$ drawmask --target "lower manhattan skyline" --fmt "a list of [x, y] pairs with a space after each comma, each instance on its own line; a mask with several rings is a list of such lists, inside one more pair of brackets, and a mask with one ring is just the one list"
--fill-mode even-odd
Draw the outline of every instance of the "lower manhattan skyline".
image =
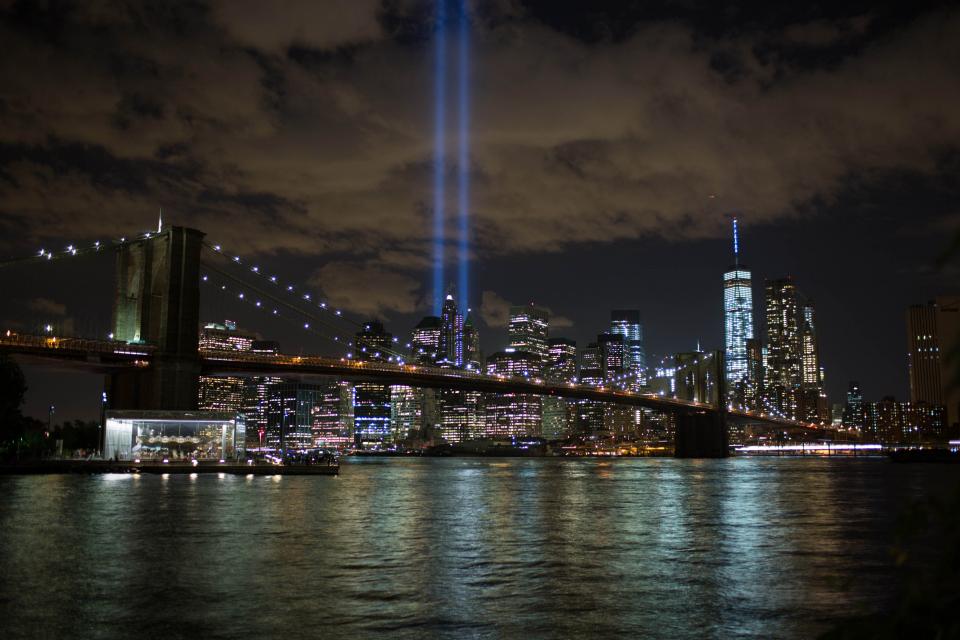
[[[54, 247], [151, 228], [161, 206], [170, 223], [196, 226], [243, 255], [260, 258], [292, 281], [314, 283], [331, 301], [363, 317], [379, 317], [404, 336], [433, 305], [437, 262], [431, 244], [441, 243], [444, 287], [460, 287], [457, 262], [470, 268], [470, 305], [494, 344], [505, 339], [503, 315], [509, 304], [536, 302], [572, 323], [563, 333], [583, 343], [605, 323], [609, 308], [635, 308], [641, 312], [649, 352], [660, 357], [701, 344], [719, 348], [723, 339], [715, 273], [728, 263], [727, 214], [740, 214], [747, 262], [754, 271], [754, 298], [761, 301], [763, 281], [792, 275], [818, 304], [829, 395], [839, 397], [850, 380], [859, 380], [869, 395], [907, 396], [902, 309], [950, 292], [956, 265], [936, 266], [955, 225], [956, 161], [939, 136], [950, 136], [950, 115], [944, 113], [936, 142], [910, 134], [911, 153], [894, 152], [896, 137], [847, 141], [822, 137], [834, 165], [810, 155], [804, 168], [749, 167], [769, 137], [759, 121], [737, 136], [724, 128], [692, 137], [703, 155], [674, 163], [670, 142], [633, 165], [636, 178], [596, 199], [585, 196], [621, 169], [605, 176], [597, 163], [635, 138], [625, 136], [636, 127], [658, 127], [656, 101], [688, 96], [672, 127], [682, 132], [699, 114], [694, 90], [750, 109], [781, 98], [746, 93], [762, 76], [746, 68], [726, 81], [719, 51], [736, 41], [732, 24], [706, 26], [695, 16], [658, 38], [640, 37], [660, 22], [636, 15], [638, 34], [603, 38], [578, 31], [575, 12], [543, 15], [536, 4], [511, 15], [473, 17], [475, 55], [470, 70], [475, 84], [496, 71], [502, 54], [482, 57], [485, 39], [519, 26], [599, 69], [543, 77], [544, 90], [558, 91], [557, 82], [595, 82], [606, 58], [636, 46], [656, 54], [683, 48], [675, 37], [710, 37], [715, 57], [696, 50], [678, 59], [673, 78], [601, 129], [586, 121], [580, 133], [563, 127], [576, 112], [546, 110], [555, 115], [526, 134], [491, 139], [507, 112], [516, 127], [538, 97], [509, 91], [497, 109], [491, 101], [496, 91], [475, 97], [470, 123], [471, 229], [467, 260], [457, 239], [459, 167], [456, 94], [445, 100], [450, 130], [444, 147], [445, 217], [439, 239], [428, 215], [437, 179], [424, 172], [436, 154], [434, 88], [428, 72], [434, 48], [428, 33], [391, 33], [387, 24], [408, 14], [368, 13], [361, 2], [341, 17], [350, 28], [314, 35], [320, 48], [359, 47], [348, 56], [314, 60], [293, 25], [277, 24], [275, 39], [258, 40], [236, 10], [220, 4], [202, 17], [222, 29], [198, 28], [171, 36], [198, 48], [229, 40], [236, 52], [215, 60], [238, 77], [202, 88], [203, 104], [184, 85], [185, 60], [175, 56], [150, 75], [123, 68], [100, 70], [96, 60], [136, 47], [127, 36], [116, 38], [107, 51], [84, 51], [71, 62], [88, 75], [91, 116], [80, 128], [70, 112], [79, 105], [55, 94], [28, 114], [41, 89], [64, 72], [52, 67], [8, 74], [22, 98], [7, 116], [11, 139], [3, 141], [7, 196], [0, 210], [4, 255], [19, 256], [29, 247]], [[757, 26], [754, 37], [781, 52], [782, 60], [765, 64], [766, 73], [782, 68], [787, 96], [804, 82], [836, 82], [858, 69], [898, 69], [887, 62], [903, 46], [950, 23], [948, 9], [877, 9], [859, 17], [837, 16], [832, 40], [803, 42], [800, 26], [782, 26], [783, 16]], [[396, 124], [421, 126], [420, 145], [397, 159], [408, 173], [401, 178], [385, 159], [340, 188], [283, 191], [278, 160], [253, 159], [251, 145], [284, 140], [300, 131], [317, 135], [336, 113], [357, 128], [339, 127], [334, 141], [358, 151], [325, 159], [329, 145], [297, 145], [281, 157], [296, 163], [283, 170], [319, 175], [327, 185], [370, 147], [392, 139], [361, 128], [376, 113]], [[166, 15], [144, 9], [107, 16], [75, 8], [46, 21], [42, 10], [22, 2], [6, 14], [5, 26], [24, 57], [39, 47], [66, 56], [96, 29], [119, 29], [125, 20], [149, 30], [148, 42], [162, 42], [171, 21], [188, 18], [185, 7]], [[947, 103], [925, 98], [924, 87], [885, 82], [879, 100], [867, 106], [855, 90], [803, 115], [821, 135], [853, 115], [863, 132], [900, 95], [909, 105], [905, 128]], [[379, 101], [383, 94], [356, 73], [326, 80], [340, 69], [376, 69], [386, 51], [404, 52], [393, 64], [423, 78], [402, 109]], [[12, 289], [20, 307], [45, 309], [44, 319], [83, 321], [69, 276], [56, 276], [65, 292]], [[547, 204], [554, 189], [527, 194], [497, 157], [512, 145], [545, 154], [539, 163], [516, 166], [540, 184], [549, 177], [577, 196], [558, 206]], [[353, 92], [369, 111], [353, 114], [316, 95], [298, 109], [316, 109], [321, 117], [306, 121], [294, 107], [295, 89]], [[712, 137], [717, 133], [738, 143], [731, 150], [739, 176], [771, 184], [772, 194], [725, 183]], [[660, 160], [668, 172], [658, 183], [671, 184], [671, 171], [691, 171], [671, 200], [645, 192], [643, 166]], [[244, 112], [218, 111], [216, 99], [231, 90], [247, 96]], [[269, 103], [271, 72], [291, 84], [280, 103]], [[209, 147], [233, 140], [238, 144], [227, 162]], [[407, 197], [374, 204], [401, 183], [411, 191]], [[253, 36], [274, 66], [247, 53]], [[298, 335], [282, 340], [288, 349], [312, 348]], [[784, 140], [763, 154], [775, 159], [791, 146]], [[30, 396], [30, 408], [41, 413], [50, 400]], [[815, 184], [803, 191], [790, 184], [802, 174]], [[451, 34], [448, 66], [455, 68], [457, 39]], [[932, 88], [940, 63], [935, 63], [923, 75]], [[538, 212], [546, 206], [561, 217], [551, 223]], [[209, 311], [204, 320], [241, 315]], [[7, 322], [32, 318], [7, 312]]]
[[0, 1], [0, 456], [0, 615], [5, 638], [335, 637], [468, 638], [960, 638], [956, 612], [960, 562], [960, 8], [955, 3], [850, 1], [792, 6], [749, 0], [726, 2], [522, 0], [8, 0]]

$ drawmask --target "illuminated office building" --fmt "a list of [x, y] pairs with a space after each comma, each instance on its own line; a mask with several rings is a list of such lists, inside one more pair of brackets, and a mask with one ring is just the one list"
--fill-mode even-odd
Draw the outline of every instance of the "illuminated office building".
[[752, 290], [752, 272], [739, 262], [739, 235], [737, 219], [733, 218], [733, 242], [734, 264], [723, 273], [725, 353], [725, 375], [728, 400], [737, 408], [755, 408], [757, 391], [754, 385], [748, 343], [754, 339]]
[[[244, 378], [237, 376], [200, 376], [198, 388], [198, 409], [202, 411], [224, 412], [237, 414], [244, 409], [244, 395], [247, 382]], [[254, 335], [237, 330], [235, 322], [227, 320], [223, 324], [208, 323], [201, 329], [198, 345], [199, 352], [220, 351], [249, 352], [256, 338]]]
[[[604, 360], [600, 345], [595, 342], [589, 344], [581, 353], [579, 372], [579, 380], [580, 384], [592, 386], [602, 386], [604, 379]], [[577, 431], [582, 434], [594, 437], [598, 437], [604, 435], [604, 406], [602, 402], [587, 400], [579, 400], [577, 411]]]
[[[248, 449], [257, 449], [266, 447], [266, 437], [270, 394], [275, 387], [283, 382], [282, 378], [274, 376], [254, 376], [246, 379], [244, 387], [244, 396], [242, 410], [246, 419], [246, 443]], [[261, 354], [276, 354], [280, 350], [277, 342], [256, 340], [251, 344], [251, 352]]]
[[[511, 394], [486, 394], [486, 416], [484, 428], [484, 436], [493, 438], [502, 437], [541, 436], [542, 408], [540, 396], [530, 394]], [[528, 379], [536, 377], [541, 366], [541, 359], [536, 353], [509, 349], [491, 355], [487, 360], [487, 374], [492, 375], [499, 375], [507, 377], [518, 377]]]
[[760, 410], [764, 383], [763, 348], [759, 339], [752, 339], [747, 341], [747, 376], [737, 388], [734, 405], [749, 410]]
[[314, 445], [314, 428], [315, 407], [323, 401], [323, 388], [319, 385], [294, 382], [283, 382], [271, 388], [268, 401], [267, 424], [265, 442], [265, 447], [273, 451], [286, 450], [311, 449]]
[[329, 379], [317, 384], [318, 392], [312, 410], [311, 428], [313, 437], [313, 447], [344, 449], [353, 443], [353, 389], [350, 383], [333, 379]]
[[508, 328], [508, 332], [511, 348], [518, 352], [526, 352], [534, 356], [534, 367], [531, 372], [532, 376], [541, 376], [548, 357], [548, 337], [549, 313], [543, 309], [530, 304], [522, 306], [514, 306], [510, 308], [510, 318]]
[[[392, 442], [391, 417], [391, 395], [389, 385], [370, 382], [362, 382], [354, 385], [354, 444], [362, 448], [371, 447], [376, 448]], [[392, 335], [386, 332], [379, 321], [368, 321], [354, 337], [354, 355], [357, 360], [367, 362], [387, 362], [392, 344]]]
[[864, 406], [862, 393], [858, 382], [851, 381], [848, 387], [848, 391], [846, 397], [846, 403], [843, 410], [843, 414], [842, 425], [849, 429], [852, 428], [859, 430], [864, 430]]
[[198, 348], [201, 351], [250, 351], [256, 339], [255, 335], [238, 330], [235, 322], [226, 319], [223, 324], [215, 323], [206, 323], [200, 333]]
[[464, 367], [471, 370], [478, 371], [482, 371], [483, 367], [483, 357], [480, 348], [480, 341], [479, 332], [473, 320], [472, 314], [469, 309], [464, 323], [463, 332]]
[[437, 316], [425, 316], [417, 325], [412, 332], [411, 347], [411, 359], [418, 364], [429, 365], [435, 364], [439, 358], [440, 348], [440, 340], [442, 328], [442, 319]]
[[452, 295], [448, 294], [441, 308], [441, 329], [438, 342], [438, 363], [444, 366], [459, 368], [463, 366], [464, 360], [463, 333], [463, 317], [458, 310], [457, 305]]
[[819, 356], [819, 346], [815, 310], [813, 304], [810, 300], [804, 300], [800, 306], [801, 311], [800, 324], [800, 339], [802, 375], [799, 400], [798, 417], [802, 420], [810, 422], [821, 422], [825, 423], [829, 421], [829, 409], [823, 383], [823, 372]]
[[628, 353], [626, 343], [622, 334], [603, 333], [598, 335], [597, 342], [600, 352], [601, 378], [606, 385], [620, 387], [624, 376], [627, 371], [628, 361]]
[[406, 385], [390, 385], [391, 407], [391, 427], [392, 431], [391, 440], [396, 443], [423, 439], [424, 419], [424, 396], [423, 389], [411, 387]]
[[[542, 436], [549, 439], [556, 439], [569, 436], [576, 428], [577, 401], [545, 395], [542, 399]], [[575, 383], [577, 379], [577, 357], [576, 342], [566, 338], [549, 338], [548, 343], [548, 358], [544, 376], [550, 383]]]
[[459, 443], [484, 437], [485, 427], [485, 422], [483, 394], [475, 391], [468, 391], [452, 389], [441, 389], [437, 394], [437, 401], [439, 435], [448, 443]]
[[800, 329], [799, 295], [792, 278], [767, 281], [765, 293], [766, 301], [767, 358], [764, 382], [764, 410], [788, 418], [796, 418], [799, 412], [799, 395], [802, 379], [802, 351]]
[[639, 310], [612, 310], [611, 315], [611, 328], [610, 333], [623, 336], [626, 352], [626, 361], [625, 368], [633, 382], [630, 386], [635, 389], [646, 384], [646, 356], [643, 341], [643, 330], [640, 320]]
[[906, 315], [908, 370], [911, 402], [916, 405], [922, 404], [930, 408], [943, 407], [944, 425], [954, 437], [960, 436], [960, 384], [955, 384], [960, 357], [960, 297], [941, 297], [925, 305], [914, 305], [908, 308]]
[[549, 338], [548, 343], [547, 365], [544, 373], [545, 378], [553, 382], [576, 382], [577, 376], [577, 352], [575, 340], [560, 338]]

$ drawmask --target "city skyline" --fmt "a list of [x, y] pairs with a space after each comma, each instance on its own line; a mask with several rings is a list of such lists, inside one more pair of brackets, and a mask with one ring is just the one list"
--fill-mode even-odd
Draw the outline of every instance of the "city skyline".
[[[605, 6], [586, 23], [573, 7], [550, 12], [531, 2], [512, 14], [472, 12], [472, 81], [483, 83], [501, 66], [503, 52], [492, 54], [488, 38], [505, 35], [505, 25], [540, 42], [556, 40], [558, 59], [580, 55], [616, 95], [637, 103], [635, 120], [607, 102], [594, 109], [614, 117], [612, 130], [589, 124], [561, 136], [547, 119], [534, 140], [509, 136], [507, 143], [552, 159], [545, 167], [532, 167], [522, 152], [505, 159], [492, 132], [511, 122], [528, 124], [541, 99], [524, 93], [511, 111], [474, 92], [470, 120], [473, 230], [467, 253], [474, 320], [491, 346], [506, 342], [503, 319], [511, 305], [533, 303], [551, 310], [558, 334], [589, 344], [614, 309], [639, 309], [650, 362], [697, 345], [722, 346], [723, 326], [715, 311], [722, 294], [713, 275], [729, 261], [727, 214], [739, 215], [753, 277], [753, 299], [762, 300], [764, 281], [792, 275], [816, 302], [821, 355], [830, 398], [842, 397], [849, 379], [859, 380], [867, 397], [907, 397], [901, 309], [951, 292], [957, 267], [935, 265], [957, 218], [954, 203], [958, 188], [953, 155], [939, 153], [906, 117], [910, 154], [886, 155], [901, 134], [881, 136], [867, 150], [883, 160], [877, 167], [845, 153], [840, 167], [822, 167], [818, 156], [802, 156], [815, 185], [794, 204], [796, 168], [779, 165], [782, 148], [768, 148], [771, 126], [791, 132], [797, 119], [762, 119], [733, 139], [741, 161], [719, 171], [707, 132], [687, 136], [704, 154], [675, 156], [672, 139], [661, 142], [659, 157], [641, 155], [628, 187], [618, 189], [596, 165], [606, 160], [615, 173], [626, 169], [612, 150], [633, 148], [625, 126], [653, 134], [651, 103], [603, 73], [603, 57], [660, 51], [674, 55], [676, 79], [659, 98], [667, 100], [680, 89], [771, 109], [789, 97], [809, 107], [818, 87], [800, 90], [777, 80], [764, 100], [750, 95], [763, 67], [751, 53], [724, 58], [737, 37], [772, 48], [782, 57], [765, 65], [795, 79], [848, 79], [852, 68], [903, 70], [896, 50], [954, 23], [955, 13], [922, 5], [861, 11], [846, 6], [803, 10], [788, 17], [760, 13], [746, 32], [714, 13], [680, 13], [673, 35], [709, 38], [710, 59], [671, 38], [659, 42], [648, 36], [664, 26], [656, 13], [622, 13]], [[434, 25], [430, 13], [372, 12], [359, 2], [348, 26], [332, 23], [331, 32], [296, 34], [296, 28], [262, 15], [257, 27], [272, 24], [271, 41], [255, 35], [243, 16], [222, 7], [206, 15], [141, 13], [105, 17], [75, 9], [58, 15], [56, 25], [74, 39], [58, 40], [42, 9], [13, 8], [0, 14], [16, 60], [45, 45], [56, 62], [97, 29], [122, 30], [136, 16], [152, 38], [166, 37], [175, 19], [188, 17], [205, 28], [178, 36], [202, 49], [214, 42], [226, 53], [213, 64], [250, 74], [225, 85], [210, 83], [204, 90], [247, 89], [267, 72], [257, 60], [269, 60], [290, 84], [290, 100], [306, 91], [335, 89], [323, 74], [353, 64], [373, 72], [378, 54], [403, 51], [394, 68], [411, 81], [404, 111], [352, 75], [345, 85], [384, 118], [417, 133], [404, 158], [411, 170], [401, 175], [380, 163], [372, 173], [357, 173], [361, 186], [332, 203], [327, 195], [276, 183], [274, 166], [251, 165], [237, 127], [275, 117], [279, 130], [265, 129], [267, 139], [303, 129], [281, 106], [214, 114], [240, 168], [228, 198], [207, 168], [190, 177], [183, 166], [192, 158], [211, 168], [209, 131], [194, 129], [195, 142], [177, 147], [185, 131], [174, 115], [184, 104], [199, 114], [210, 106], [191, 102], [172, 73], [187, 63], [177, 58], [159, 64], [156, 79], [143, 86], [126, 69], [108, 68], [100, 58], [77, 54], [89, 79], [92, 114], [87, 128], [73, 126], [69, 101], [54, 99], [8, 129], [23, 135], [3, 141], [5, 175], [35, 187], [2, 193], [0, 253], [21, 255], [11, 237], [52, 248], [152, 227], [161, 206], [167, 223], [196, 225], [246, 257], [255, 257], [295, 281], [309, 281], [346, 310], [386, 320], [395, 334], [405, 335], [432, 306], [433, 230], [429, 214], [435, 183]], [[26, 317], [0, 318], [9, 325], [43, 316], [45, 322], [94, 330], [106, 320], [89, 317], [76, 285], [97, 268], [81, 266], [42, 292], [22, 280], [9, 283], [10, 297], [28, 310]], [[462, 245], [454, 232], [458, 176], [456, 58], [458, 35], [450, 31], [446, 143], [448, 232], [442, 239], [446, 286], [456, 287]], [[332, 158], [327, 148], [283, 147], [300, 170], [316, 174], [318, 186], [360, 161], [374, 161], [357, 144], [387, 152], [394, 148], [389, 134], [373, 140], [349, 125], [331, 139], [347, 152]], [[872, 113], [852, 93], [841, 93], [821, 116], [828, 121]], [[58, 69], [44, 66], [31, 76], [11, 72], [28, 110], [41, 93], [36, 78], [57, 78]], [[910, 85], [909, 113], [940, 113], [943, 97], [923, 99], [928, 85]], [[555, 96], [558, 86], [589, 87], [589, 77], [557, 75], [552, 67], [544, 77], [543, 100]], [[291, 349], [320, 350], [315, 343], [277, 325], [264, 328]], [[250, 317], [205, 304], [204, 320], [236, 316], [241, 325], [256, 326]], [[772, 191], [760, 192], [735, 176], [773, 176]], [[892, 109], [900, 90], [892, 87], [872, 102], [872, 110]], [[643, 190], [658, 166], [667, 172], [661, 182], [668, 197]], [[393, 31], [389, 26], [405, 19], [430, 25], [427, 33]], [[386, 206], [375, 184], [403, 190], [403, 197]], [[316, 56], [354, 42], [345, 60]], [[615, 24], [631, 28], [600, 35], [587, 26]], [[36, 415], [50, 402], [30, 394], [27, 407]], [[59, 386], [53, 374], [40, 373], [35, 388]], [[84, 203], [114, 202], [92, 211], [69, 198], [84, 193]], [[953, 133], [949, 111], [935, 143]], [[675, 167], [686, 167], [700, 179], [677, 180]], [[599, 185], [608, 195], [590, 200], [586, 184]], [[657, 71], [640, 66], [640, 80], [656, 81]], [[803, 38], [825, 24], [836, 27], [813, 40]], [[117, 38], [115, 54], [132, 46], [128, 39]], [[680, 116], [674, 127], [689, 133], [688, 117]], [[66, 176], [76, 176], [77, 190], [64, 190]], [[352, 125], [365, 123], [365, 116], [342, 115]], [[772, 169], [755, 165], [757, 157], [772, 158]], [[45, 186], [30, 181], [49, 167]], [[561, 110], [557, 126], [570, 122], [571, 111]], [[559, 167], [567, 170], [559, 187], [552, 177]], [[942, 70], [936, 60], [925, 68], [933, 77]], [[146, 103], [142, 87], [156, 89]], [[552, 192], [568, 196], [559, 207]], [[146, 177], [167, 175], [161, 184]]]

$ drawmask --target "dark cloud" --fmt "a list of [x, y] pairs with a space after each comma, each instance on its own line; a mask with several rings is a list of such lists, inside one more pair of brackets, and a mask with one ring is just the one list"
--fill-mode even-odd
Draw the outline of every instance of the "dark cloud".
[[[504, 328], [508, 325], [510, 316], [510, 308], [517, 305], [513, 304], [495, 292], [487, 290], [482, 292], [479, 313], [481, 318], [489, 328], [500, 329]], [[556, 335], [553, 329], [573, 327], [573, 321], [563, 316], [554, 314], [551, 308], [537, 305], [549, 314], [549, 325], [552, 335]]]
[[[343, 271], [350, 260], [331, 262], [320, 271], [331, 296], [363, 313], [404, 312], [423, 304], [430, 231], [432, 132], [432, 69], [429, 3], [365, 1], [197, 4], [80, 3], [65, 11], [7, 2], [0, 31], [7, 53], [0, 62], [5, 84], [0, 113], [0, 224], [23, 230], [39, 243], [51, 237], [98, 237], [111, 230], [149, 228], [160, 205], [171, 222], [194, 225], [240, 252], [364, 256], [353, 290]], [[720, 234], [723, 210], [738, 209], [754, 224], [796, 218], [834, 200], [852, 175], [863, 181], [896, 169], [937, 175], [936, 151], [960, 143], [959, 14], [949, 10], [914, 15], [897, 29], [889, 27], [891, 11], [787, 12], [770, 13], [749, 3], [722, 15], [711, 9], [690, 15], [674, 6], [597, 3], [586, 17], [573, 3], [502, 2], [479, 6], [474, 13], [472, 161], [475, 257], [550, 252], [578, 244], [657, 236], [673, 239], [700, 239]], [[829, 65], [798, 64], [795, 50], [835, 51]], [[361, 302], [378, 275], [393, 282], [374, 303]]]
[[27, 306], [30, 310], [47, 317], [53, 316], [56, 317], [63, 317], [66, 313], [66, 305], [47, 298], [39, 297], [28, 301]]

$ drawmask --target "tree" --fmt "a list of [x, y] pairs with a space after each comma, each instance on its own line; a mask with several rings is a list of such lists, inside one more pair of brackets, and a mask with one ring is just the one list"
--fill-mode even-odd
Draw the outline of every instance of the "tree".
[[19, 365], [8, 356], [0, 354], [0, 440], [8, 440], [16, 437], [21, 426], [22, 418], [20, 411], [27, 388], [23, 373]]

